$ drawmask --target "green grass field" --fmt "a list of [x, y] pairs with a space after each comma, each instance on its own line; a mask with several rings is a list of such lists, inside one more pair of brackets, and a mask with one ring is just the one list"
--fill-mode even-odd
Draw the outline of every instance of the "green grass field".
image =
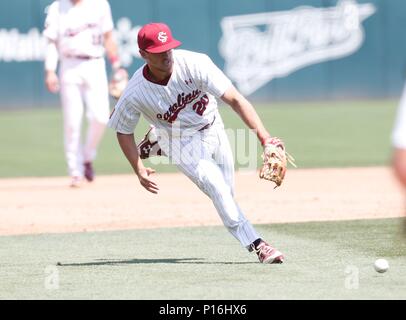
[[[397, 105], [397, 101], [375, 101], [371, 102], [329, 102], [264, 105], [258, 105], [257, 110], [271, 134], [282, 137], [285, 141], [289, 152], [296, 157], [298, 167], [333, 167], [383, 165], [388, 163], [390, 152], [390, 135]], [[33, 176], [47, 176], [66, 175], [66, 168], [63, 150], [62, 121], [60, 109], [39, 109], [35, 110], [12, 111], [0, 113], [0, 144], [2, 148], [1, 156], [0, 177]], [[98, 174], [126, 173], [132, 171], [120, 150], [113, 131], [108, 129], [100, 147], [98, 157], [95, 163]], [[220, 109], [226, 128], [244, 128], [244, 124], [229, 107], [223, 106]], [[141, 120], [135, 134], [139, 140], [146, 131], [147, 123]], [[157, 167], [157, 171], [163, 172], [177, 170], [171, 165], [162, 165]], [[258, 163], [262, 160], [258, 156]]]
[[[355, 221], [294, 223], [255, 226], [262, 235], [286, 254], [287, 260], [283, 265], [261, 265], [254, 254], [247, 253], [223, 227], [198, 227], [63, 234], [47, 234], [27, 236], [0, 236], [0, 299], [228, 299], [406, 299], [406, 239], [400, 236], [401, 219], [382, 219]], [[258, 111], [271, 134], [283, 137], [290, 152], [296, 157], [298, 166], [302, 168], [387, 165], [390, 157], [390, 135], [397, 103], [393, 101], [355, 102], [284, 104], [276, 104], [269, 107], [258, 105]], [[66, 174], [63, 152], [60, 109], [40, 109], [2, 112], [0, 116], [0, 136], [1, 154], [0, 177], [46, 176]], [[96, 165], [99, 174], [127, 173], [131, 171], [115, 140], [114, 134], [109, 129], [101, 146]], [[222, 107], [221, 112], [227, 128], [243, 127], [241, 120], [226, 107]], [[386, 258], [390, 264], [390, 270], [382, 275], [374, 271], [373, 262], [378, 258]], [[135, 134], [140, 138], [148, 125], [142, 121]], [[172, 171], [173, 167], [158, 167], [158, 171]]]
[[[221, 227], [203, 227], [67, 234], [50, 234], [31, 236], [0, 237], [1, 276], [0, 299], [7, 299], [175, 299], [248, 299], [406, 299], [406, 239], [400, 238], [400, 219], [382, 219], [357, 221], [277, 224], [272, 226], [264, 225], [257, 226], [258, 231], [284, 251], [288, 259], [281, 265], [263, 265], [258, 263], [255, 255], [247, 252]], [[389, 260], [390, 268], [386, 273], [380, 274], [373, 269], [373, 263], [379, 256]]]

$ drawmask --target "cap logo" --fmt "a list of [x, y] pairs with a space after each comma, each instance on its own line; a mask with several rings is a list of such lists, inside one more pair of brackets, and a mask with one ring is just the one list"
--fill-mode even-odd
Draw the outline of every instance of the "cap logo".
[[163, 43], [167, 42], [168, 36], [165, 34], [167, 33], [162, 31], [158, 33], [158, 40], [162, 42]]

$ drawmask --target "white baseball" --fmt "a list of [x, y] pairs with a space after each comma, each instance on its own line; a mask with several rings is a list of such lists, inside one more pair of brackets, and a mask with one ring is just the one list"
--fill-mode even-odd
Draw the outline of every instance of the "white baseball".
[[386, 272], [389, 268], [389, 264], [387, 260], [385, 259], [377, 259], [374, 264], [374, 267], [377, 272], [382, 273]]

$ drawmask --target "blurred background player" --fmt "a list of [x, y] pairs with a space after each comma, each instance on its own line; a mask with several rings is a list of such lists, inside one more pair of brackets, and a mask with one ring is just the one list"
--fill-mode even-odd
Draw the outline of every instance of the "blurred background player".
[[[59, 0], [52, 3], [49, 7], [46, 18], [43, 34], [48, 40], [45, 61], [45, 81], [47, 89], [53, 93], [60, 91], [64, 122], [64, 142], [65, 154], [72, 187], [80, 186], [84, 176], [88, 182], [94, 181], [94, 170], [92, 164], [94, 160], [109, 117], [109, 104], [108, 81], [104, 56], [106, 51], [114, 74], [126, 72], [120, 65], [116, 44], [113, 38], [113, 22], [109, 3], [105, 0]], [[81, 140], [81, 131], [84, 106], [86, 106], [86, 115], [88, 122], [87, 135], [83, 146]], [[59, 79], [56, 73], [58, 59], [60, 63], [59, 70]]]
[[397, 114], [394, 127], [392, 134], [393, 156], [393, 165], [396, 175], [406, 191], [406, 84], [405, 84], [400, 102], [398, 107]]
[[[401, 99], [398, 107], [397, 114], [392, 134], [393, 158], [393, 166], [395, 174], [398, 179], [403, 187], [404, 191], [406, 191], [406, 83], [405, 83]], [[406, 236], [406, 214], [405, 216], [403, 226], [403, 231]]]

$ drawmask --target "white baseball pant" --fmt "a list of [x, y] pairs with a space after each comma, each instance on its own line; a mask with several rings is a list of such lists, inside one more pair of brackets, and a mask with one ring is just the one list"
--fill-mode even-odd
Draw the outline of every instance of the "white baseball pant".
[[245, 217], [234, 198], [234, 164], [232, 152], [224, 127], [221, 121], [217, 121], [211, 127], [192, 136], [185, 136], [168, 138], [159, 134], [159, 144], [163, 152], [169, 156], [170, 160], [206, 194], [212, 201], [217, 211], [225, 226], [229, 231], [245, 248], [249, 249], [251, 243], [260, 237], [251, 224]]
[[[83, 177], [83, 162], [91, 162], [95, 159], [98, 146], [102, 137], [109, 118], [109, 107], [108, 84], [105, 62], [103, 58], [90, 59], [88, 60], [72, 58], [66, 58], [61, 61], [60, 74], [61, 98], [64, 120], [64, 141], [65, 153], [68, 167], [68, 171], [71, 176]], [[87, 134], [85, 142], [83, 147], [81, 140], [82, 121], [84, 110], [84, 104], [86, 107], [86, 115], [88, 122]]]

